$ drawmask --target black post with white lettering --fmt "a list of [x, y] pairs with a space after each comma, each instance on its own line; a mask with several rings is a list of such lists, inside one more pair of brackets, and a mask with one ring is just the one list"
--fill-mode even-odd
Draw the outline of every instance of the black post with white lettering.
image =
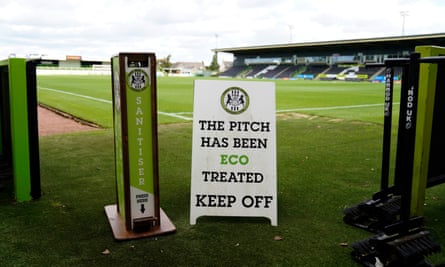
[[160, 207], [159, 200], [158, 160], [157, 125], [156, 68], [156, 59], [154, 53], [121, 53], [111, 59], [112, 65], [112, 84], [115, 161], [117, 204], [104, 207], [115, 237], [119, 240], [131, 239], [151, 236], [174, 232], [175, 227]]

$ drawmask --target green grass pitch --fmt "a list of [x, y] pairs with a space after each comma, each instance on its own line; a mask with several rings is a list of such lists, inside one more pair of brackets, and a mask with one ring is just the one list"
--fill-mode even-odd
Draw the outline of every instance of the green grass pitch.
[[[278, 227], [272, 227], [267, 219], [254, 218], [202, 217], [195, 226], [189, 224], [190, 178], [192, 141], [193, 78], [158, 77], [160, 205], [177, 227], [176, 234], [124, 242], [114, 242], [103, 207], [116, 202], [114, 167], [110, 76], [39, 76], [39, 101], [106, 127], [97, 131], [40, 137], [41, 172], [43, 197], [37, 201], [15, 204], [9, 202], [0, 193], [0, 266], [310, 266], [359, 266], [351, 258], [349, 244], [373, 236], [368, 232], [343, 224], [342, 209], [370, 198], [373, 193], [379, 190], [380, 176], [384, 89], [384, 84], [308, 81], [276, 81], [278, 201]], [[428, 228], [436, 242], [445, 246], [444, 186], [438, 186], [427, 190], [425, 213]], [[428, 258], [435, 264], [445, 262], [443, 253]], [[397, 96], [400, 90], [397, 84], [395, 91]]]
[[[276, 80], [276, 105], [278, 113], [294, 112], [353, 120], [381, 123], [383, 120], [382, 116], [383, 104], [383, 94], [384, 86], [380, 84], [348, 82], [297, 81], [288, 81]], [[105, 127], [112, 127], [111, 104], [111, 80], [109, 76], [40, 76], [38, 80], [39, 88], [39, 101], [43, 103], [68, 112], [84, 119], [95, 122]], [[159, 123], [173, 123], [191, 120], [193, 107], [193, 78], [181, 78], [159, 77], [157, 82], [158, 106], [158, 117]]]

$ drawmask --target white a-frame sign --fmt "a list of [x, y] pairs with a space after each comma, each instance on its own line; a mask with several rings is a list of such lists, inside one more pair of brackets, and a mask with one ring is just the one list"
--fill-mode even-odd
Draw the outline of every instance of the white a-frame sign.
[[232, 216], [265, 217], [270, 219], [272, 225], [277, 226], [276, 138], [275, 101], [275, 83], [269, 82], [196, 80], [194, 87], [194, 107], [192, 161], [191, 181], [190, 224], [196, 224], [197, 217], [204, 216]]

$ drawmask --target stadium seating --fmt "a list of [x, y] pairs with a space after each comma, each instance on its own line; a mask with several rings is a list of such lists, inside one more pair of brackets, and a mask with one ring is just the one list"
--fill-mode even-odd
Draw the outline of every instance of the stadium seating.
[[330, 67], [325, 73], [326, 74], [339, 74], [348, 68], [350, 67], [348, 66], [344, 66], [334, 65]]
[[[277, 79], [289, 79], [294, 78], [313, 79], [317, 78], [318, 75], [323, 74], [322, 80], [331, 80], [336, 79], [336, 75], [356, 75], [367, 78], [344, 79], [347, 80], [372, 80], [372, 78], [378, 75], [382, 75], [383, 69], [382, 64], [372, 64], [357, 66], [353, 66], [349, 65], [345, 66], [339, 65], [334, 65], [330, 66], [325, 64], [314, 63], [316, 64], [281, 64], [277, 65], [261, 64], [252, 64], [248, 66], [244, 65], [240, 66], [233, 66], [225, 71], [220, 73], [219, 77], [239, 77], [254, 78]], [[401, 70], [395, 68], [395, 77], [400, 76]], [[348, 68], [354, 68], [349, 71]]]
[[317, 76], [317, 75], [322, 73], [326, 71], [329, 67], [327, 64], [309, 64], [304, 72], [300, 74], [308, 75], [312, 75]]
[[271, 68], [266, 72], [262, 75], [260, 76], [263, 78], [270, 78], [270, 79], [274, 78], [284, 71], [290, 67], [290, 65], [279, 65], [272, 68]]
[[270, 65], [258, 64], [253, 64], [249, 66], [250, 69], [245, 75], [246, 78], [256, 78], [260, 73], [261, 72], [266, 69]]
[[358, 72], [356, 73], [362, 75], [367, 75], [369, 79], [373, 76], [380, 73], [384, 71], [384, 70], [383, 66], [379, 65], [367, 65], [363, 67], [360, 67]]
[[303, 65], [290, 65], [290, 66], [276, 76], [275, 78], [282, 78], [280, 79], [289, 78], [293, 78], [298, 71], [304, 67]]
[[232, 67], [223, 72], [222, 72], [218, 75], [221, 77], [236, 77], [240, 75], [246, 68], [246, 66], [232, 66]]

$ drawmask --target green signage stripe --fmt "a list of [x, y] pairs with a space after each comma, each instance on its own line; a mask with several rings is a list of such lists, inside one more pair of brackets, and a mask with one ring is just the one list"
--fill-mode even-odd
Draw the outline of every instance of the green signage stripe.
[[14, 151], [13, 156], [14, 183], [15, 185], [15, 195], [17, 202], [31, 200], [31, 183], [29, 145], [28, 122], [27, 91], [26, 63], [25, 59], [9, 59], [9, 84], [11, 127], [12, 150]]
[[151, 91], [149, 87], [139, 91], [134, 90], [127, 86], [126, 97], [127, 95], [127, 102], [128, 138], [128, 143], [130, 170], [130, 185], [143, 191], [154, 194], [153, 159], [152, 125], [151, 110]]

